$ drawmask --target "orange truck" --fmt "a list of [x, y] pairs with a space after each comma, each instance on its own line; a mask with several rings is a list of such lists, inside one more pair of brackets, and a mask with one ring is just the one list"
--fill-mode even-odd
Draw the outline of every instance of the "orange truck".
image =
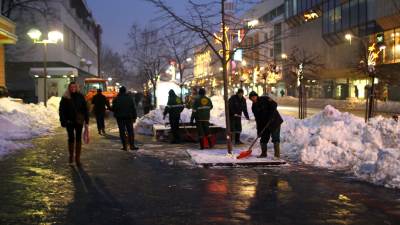
[[116, 97], [118, 93], [115, 91], [113, 87], [107, 87], [107, 80], [99, 78], [86, 78], [84, 81], [84, 90], [83, 90], [85, 97], [86, 101], [90, 104], [93, 97], [97, 93], [97, 89], [102, 89], [103, 93], [109, 101], [112, 104], [112, 100]]

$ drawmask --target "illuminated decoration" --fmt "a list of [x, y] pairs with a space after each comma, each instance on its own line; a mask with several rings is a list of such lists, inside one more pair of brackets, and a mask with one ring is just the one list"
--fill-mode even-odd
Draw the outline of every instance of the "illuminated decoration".
[[[226, 52], [226, 58], [229, 58], [230, 43], [228, 34], [229, 28], [230, 27], [225, 27], [223, 34], [225, 37], [225, 47], [227, 51]], [[217, 35], [219, 34], [214, 33], [215, 43], [217, 44], [221, 44], [222, 46], [222, 42], [223, 38], [222, 35]], [[223, 49], [220, 49], [219, 52], [219, 53], [221, 57], [223, 53]], [[221, 32], [222, 34], [222, 29]]]
[[372, 67], [376, 66], [376, 62], [379, 56], [379, 53], [385, 48], [376, 48], [376, 43], [373, 43], [368, 49], [368, 67]]
[[195, 55], [194, 70], [194, 77], [197, 78], [202, 77], [208, 75], [211, 69], [211, 65], [212, 59], [211, 53], [208, 49], [206, 52], [198, 54]]
[[304, 20], [307, 22], [311, 20], [313, 20], [319, 18], [319, 15], [316, 13], [312, 11], [305, 13], [304, 16]]

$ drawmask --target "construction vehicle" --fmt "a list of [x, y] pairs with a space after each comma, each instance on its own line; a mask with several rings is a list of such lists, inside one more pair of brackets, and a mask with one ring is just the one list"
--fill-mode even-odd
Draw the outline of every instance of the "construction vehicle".
[[102, 94], [108, 99], [111, 104], [112, 100], [116, 97], [118, 93], [115, 91], [114, 87], [108, 86], [107, 85], [107, 80], [99, 78], [86, 78], [84, 81], [84, 87], [83, 92], [85, 96], [85, 98], [88, 103], [91, 103], [91, 101], [93, 97], [97, 93], [97, 89], [102, 89]]

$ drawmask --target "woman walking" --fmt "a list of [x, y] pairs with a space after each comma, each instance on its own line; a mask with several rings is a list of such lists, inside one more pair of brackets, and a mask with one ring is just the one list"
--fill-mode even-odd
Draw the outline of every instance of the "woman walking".
[[82, 139], [82, 132], [84, 124], [86, 129], [88, 129], [89, 115], [86, 101], [84, 97], [78, 90], [78, 86], [75, 82], [71, 82], [68, 87], [61, 100], [59, 110], [59, 114], [60, 118], [61, 126], [66, 128], [68, 135], [69, 162], [71, 165], [73, 162], [75, 153], [75, 161], [77, 166], [81, 166], [80, 157], [81, 153]]

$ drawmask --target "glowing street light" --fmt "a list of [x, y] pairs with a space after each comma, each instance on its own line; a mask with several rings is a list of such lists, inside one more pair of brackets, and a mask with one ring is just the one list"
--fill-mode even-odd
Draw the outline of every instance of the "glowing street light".
[[251, 28], [252, 28], [256, 27], [259, 23], [259, 20], [257, 19], [253, 19], [255, 20], [248, 21], [247, 26]]
[[287, 59], [288, 58], [287, 54], [283, 53], [281, 55], [282, 60], [283, 59]]
[[47, 71], [47, 45], [50, 44], [56, 44], [63, 41], [63, 35], [61, 32], [57, 31], [50, 31], [48, 34], [48, 39], [45, 39], [41, 40], [42, 32], [35, 28], [31, 28], [27, 33], [27, 34], [32, 40], [35, 44], [43, 44], [44, 48], [43, 68], [44, 76], [43, 75], [44, 83], [44, 105], [47, 106], [47, 78], [51, 78], [51, 76], [48, 76]]
[[345, 39], [349, 41], [350, 43], [350, 45], [353, 37], [351, 34], [348, 33], [345, 35]]

